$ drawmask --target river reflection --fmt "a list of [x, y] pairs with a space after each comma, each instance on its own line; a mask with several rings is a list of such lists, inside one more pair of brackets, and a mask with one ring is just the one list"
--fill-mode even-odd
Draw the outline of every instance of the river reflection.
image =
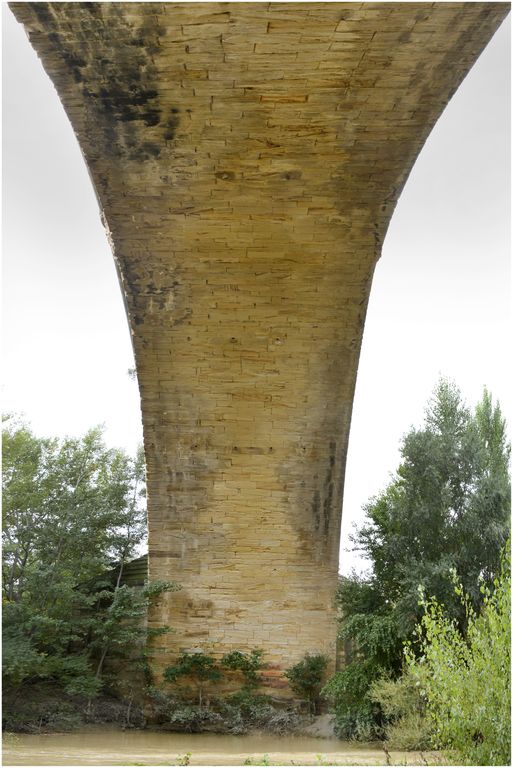
[[[360, 745], [340, 740], [288, 735], [282, 737], [260, 734], [236, 736], [212, 734], [182, 734], [145, 731], [117, 731], [92, 729], [75, 733], [7, 736], [4, 742], [3, 765], [172, 765], [242, 765], [246, 764], [287, 765], [386, 765], [385, 753], [378, 744]], [[397, 753], [392, 753], [392, 763], [421, 764], [425, 758], [417, 753]]]

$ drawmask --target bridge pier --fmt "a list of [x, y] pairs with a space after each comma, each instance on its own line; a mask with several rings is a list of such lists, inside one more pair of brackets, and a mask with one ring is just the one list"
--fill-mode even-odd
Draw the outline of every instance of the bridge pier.
[[416, 157], [443, 108], [509, 9], [505, 3], [135, 3], [11, 3], [55, 85], [76, 133], [93, 180], [118, 269], [133, 340], [141, 398], [147, 468], [150, 578], [180, 581], [183, 591], [164, 597], [150, 619], [153, 626], [171, 625], [174, 632], [164, 637], [154, 662], [159, 670], [184, 650], [214, 653], [261, 648], [269, 665], [267, 685], [283, 688], [282, 672], [308, 652], [335, 656], [334, 591], [336, 587], [344, 469], [358, 359], [372, 275], [394, 206]]

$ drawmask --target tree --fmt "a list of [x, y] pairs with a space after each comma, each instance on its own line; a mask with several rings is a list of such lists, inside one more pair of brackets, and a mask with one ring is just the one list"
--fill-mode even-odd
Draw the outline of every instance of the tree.
[[218, 682], [221, 678], [221, 672], [214, 658], [201, 652], [195, 653], [189, 653], [185, 652], [179, 658], [176, 665], [171, 665], [166, 668], [164, 672], [164, 679], [172, 683], [176, 682], [180, 677], [184, 677], [192, 679], [197, 688], [198, 694], [198, 703], [200, 710], [202, 707], [205, 685], [209, 682]]
[[493, 588], [482, 584], [483, 606], [479, 614], [473, 609], [471, 596], [465, 594], [460, 585], [456, 590], [467, 615], [467, 628], [464, 636], [435, 598], [422, 600], [424, 615], [418, 630], [422, 655], [418, 659], [410, 646], [407, 652], [407, 674], [415, 680], [426, 702], [427, 721], [431, 729], [436, 747], [453, 751], [458, 762], [473, 765], [509, 765], [511, 756], [511, 595], [510, 548], [501, 573], [494, 581]]
[[313, 654], [311, 655], [307, 653], [303, 659], [299, 662], [285, 671], [285, 676], [288, 680], [293, 692], [308, 702], [310, 712], [317, 715], [321, 687], [328, 662], [328, 658], [320, 654]]
[[[418, 585], [444, 605], [449, 615], [464, 630], [467, 618], [454, 592], [451, 573], [456, 572], [476, 611], [482, 602], [480, 583], [491, 584], [499, 568], [500, 553], [508, 537], [510, 516], [509, 448], [504, 418], [487, 390], [473, 413], [466, 407], [456, 385], [441, 379], [427, 408], [423, 428], [411, 430], [402, 440], [400, 466], [388, 487], [365, 506], [366, 522], [353, 538], [355, 548], [363, 553], [371, 564], [370, 572], [362, 577], [355, 574], [339, 582], [338, 601], [342, 617], [340, 635], [352, 643], [355, 657], [352, 664], [336, 676], [326, 689], [335, 706], [340, 734], [347, 737], [357, 732], [379, 735], [382, 724], [382, 714], [367, 694], [374, 680], [386, 673], [396, 678], [401, 672], [403, 643], [410, 638], [421, 616], [418, 601]], [[348, 687], [358, 678], [360, 694], [355, 701]]]
[[[13, 417], [7, 417], [3, 432], [3, 586], [4, 684], [7, 690], [35, 680], [55, 680], [68, 691], [93, 695], [102, 688], [104, 663], [108, 655], [133, 651], [134, 642], [144, 633], [142, 619], [151, 596], [175, 586], [166, 583], [142, 593], [121, 584], [124, 564], [133, 556], [146, 534], [146, 514], [144, 504], [144, 463], [141, 451], [134, 460], [121, 450], [107, 449], [100, 428], [90, 430], [83, 438], [45, 439], [36, 437], [28, 426]], [[105, 574], [114, 563], [118, 563], [117, 580], [113, 585]]]
[[49, 605], [57, 602], [53, 590], [62, 578], [71, 577], [76, 583], [85, 582], [118, 558], [132, 555], [145, 534], [145, 508], [139, 501], [143, 479], [140, 455], [134, 461], [120, 450], [106, 449], [100, 428], [91, 429], [83, 438], [67, 438], [62, 441], [36, 438], [27, 426], [9, 418], [3, 432], [3, 493], [4, 595], [9, 602], [18, 602], [29, 583], [36, 577], [39, 592], [43, 588], [40, 605]]
[[244, 690], [249, 693], [253, 691], [258, 687], [260, 680], [258, 673], [261, 668], [263, 652], [261, 649], [255, 649], [248, 653], [235, 650], [224, 655], [221, 660], [221, 666], [231, 671], [238, 671], [242, 673], [244, 680]]

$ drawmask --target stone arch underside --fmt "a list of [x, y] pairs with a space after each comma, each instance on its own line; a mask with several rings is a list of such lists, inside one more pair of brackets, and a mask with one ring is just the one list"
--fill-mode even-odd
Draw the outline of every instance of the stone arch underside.
[[151, 617], [153, 626], [171, 625], [175, 631], [162, 639], [153, 659], [158, 670], [184, 650], [220, 653], [264, 648], [267, 686], [282, 687], [282, 670], [310, 651], [335, 656], [334, 593], [337, 577], [343, 478], [356, 373], [371, 279], [393, 209], [415, 159], [439, 114], [510, 8], [503, 3], [10, 3], [55, 85], [75, 131], [93, 181], [118, 268], [134, 346], [141, 398], [147, 466], [150, 579], [176, 579], [184, 589], [163, 599]]

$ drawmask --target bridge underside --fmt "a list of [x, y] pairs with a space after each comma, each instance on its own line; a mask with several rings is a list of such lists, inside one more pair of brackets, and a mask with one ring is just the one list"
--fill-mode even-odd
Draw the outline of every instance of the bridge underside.
[[163, 600], [151, 622], [173, 626], [155, 663], [161, 667], [185, 649], [219, 653], [264, 648], [268, 685], [281, 686], [281, 670], [311, 651], [335, 655], [333, 596], [337, 574], [344, 466], [361, 338], [373, 271], [394, 206], [415, 159], [439, 114], [509, 9], [504, 3], [12, 3], [64, 104], [89, 167], [111, 241], [128, 312], [140, 386], [147, 464], [150, 579], [175, 579], [184, 587]]

